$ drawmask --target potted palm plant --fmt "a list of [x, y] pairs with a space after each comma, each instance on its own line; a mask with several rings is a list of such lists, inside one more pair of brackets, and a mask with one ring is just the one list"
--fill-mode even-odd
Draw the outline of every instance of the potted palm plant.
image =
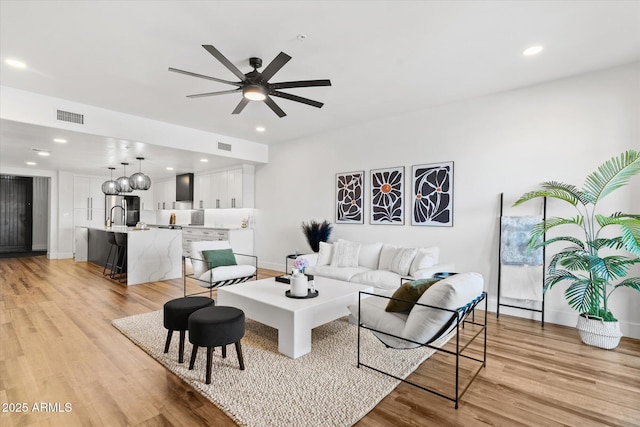
[[[631, 266], [640, 262], [640, 215], [618, 212], [607, 216], [597, 213], [597, 205], [607, 195], [628, 183], [631, 177], [640, 173], [640, 153], [633, 150], [628, 150], [604, 163], [586, 178], [583, 189], [561, 182], [551, 181], [542, 183], [540, 189], [526, 193], [515, 202], [514, 207], [534, 198], [547, 197], [563, 201], [573, 206], [577, 211], [577, 215], [569, 218], [553, 217], [533, 227], [528, 245], [531, 250], [557, 242], [565, 242], [569, 245], [555, 254], [549, 262], [544, 283], [544, 292], [561, 282], [569, 283], [565, 295], [569, 306], [580, 312], [577, 328], [584, 343], [607, 349], [616, 348], [622, 335], [617, 320], [609, 309], [608, 301], [612, 292], [621, 287], [627, 287], [640, 291], [640, 277], [627, 277]], [[579, 234], [575, 234], [542, 239], [549, 230], [562, 226], [578, 227]]]

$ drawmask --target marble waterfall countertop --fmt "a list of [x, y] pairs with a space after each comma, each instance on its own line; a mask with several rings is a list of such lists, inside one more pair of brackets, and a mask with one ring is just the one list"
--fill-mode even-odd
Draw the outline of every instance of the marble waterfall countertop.
[[127, 233], [127, 285], [174, 279], [182, 277], [182, 229], [158, 228], [149, 228], [139, 229], [135, 227], [119, 226], [105, 227], [89, 226], [77, 227], [75, 231], [76, 244], [75, 261], [92, 261], [104, 266], [104, 262], [89, 256], [93, 235], [94, 249], [96, 241], [101, 246], [107, 245], [104, 233]]

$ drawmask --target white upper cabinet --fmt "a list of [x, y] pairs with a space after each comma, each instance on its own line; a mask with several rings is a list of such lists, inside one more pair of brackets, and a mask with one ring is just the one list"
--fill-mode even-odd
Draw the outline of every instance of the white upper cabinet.
[[99, 226], [104, 225], [105, 217], [105, 196], [102, 192], [101, 186], [108, 178], [91, 177], [81, 176], [74, 176], [74, 186], [73, 190], [74, 198], [74, 225], [79, 226]]
[[176, 198], [176, 183], [175, 178], [171, 178], [173, 179], [155, 182], [151, 185], [155, 185], [154, 194], [154, 200], [153, 208], [158, 210], [169, 209], [173, 209], [173, 204]]
[[241, 165], [241, 166], [226, 170], [216, 171], [210, 173], [197, 175], [195, 179], [194, 202], [194, 208], [206, 209], [209, 208], [254, 208], [254, 194], [255, 190], [254, 173], [255, 169], [253, 165]]

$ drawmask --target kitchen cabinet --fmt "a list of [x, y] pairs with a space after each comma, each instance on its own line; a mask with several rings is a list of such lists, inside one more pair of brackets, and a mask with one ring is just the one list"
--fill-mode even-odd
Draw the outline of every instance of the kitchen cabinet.
[[176, 186], [175, 177], [173, 179], [155, 182], [154, 199], [154, 207], [159, 210], [168, 209], [173, 209], [176, 196]]
[[[200, 207], [200, 201], [202, 201], [203, 208], [254, 208], [255, 169], [253, 165], [241, 165], [243, 166], [221, 171], [215, 171], [209, 174], [203, 174], [198, 176], [196, 180], [196, 190], [198, 197], [195, 202], [196, 206]], [[210, 187], [210, 191], [203, 190], [206, 184]]]
[[[249, 255], [254, 255], [254, 238], [252, 229], [235, 229], [217, 228], [195, 227], [182, 227], [183, 247], [183, 256], [191, 256], [190, 247], [190, 243], [197, 241], [207, 241], [228, 240], [234, 253]], [[239, 257], [236, 261], [240, 261]]]
[[102, 192], [101, 186], [108, 178], [91, 177], [81, 176], [74, 176], [74, 185], [73, 189], [74, 199], [74, 225], [95, 226], [104, 226], [105, 220], [105, 196]]
[[140, 210], [154, 210], [157, 205], [154, 202], [154, 189], [152, 184], [152, 188], [148, 190], [135, 190], [130, 194], [140, 197]]
[[193, 205], [194, 209], [209, 209], [215, 207], [212, 199], [211, 178], [211, 173], [196, 175], [194, 179], [194, 198]]

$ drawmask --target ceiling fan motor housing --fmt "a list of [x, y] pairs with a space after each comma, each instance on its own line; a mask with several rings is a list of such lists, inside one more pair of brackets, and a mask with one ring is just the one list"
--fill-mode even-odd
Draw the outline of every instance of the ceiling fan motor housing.
[[257, 57], [251, 57], [250, 59], [249, 57], [250, 66], [254, 68], [255, 69], [261, 68], [262, 66], [262, 59]]

